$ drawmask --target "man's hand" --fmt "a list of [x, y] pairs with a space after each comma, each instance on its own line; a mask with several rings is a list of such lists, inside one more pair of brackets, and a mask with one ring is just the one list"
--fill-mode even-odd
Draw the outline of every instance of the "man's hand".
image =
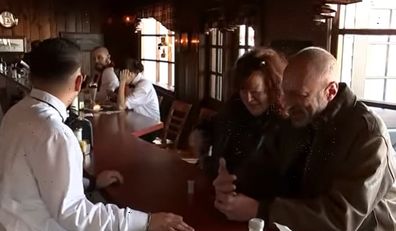
[[252, 218], [256, 217], [259, 205], [258, 201], [255, 200], [242, 194], [238, 194], [238, 195], [227, 196], [227, 200], [225, 201], [216, 200], [215, 203], [215, 207], [221, 212], [226, 215], [228, 219], [232, 220], [241, 221], [247, 221], [251, 219]]
[[171, 213], [155, 213], [151, 215], [151, 219], [149, 223], [148, 230], [149, 231], [193, 231], [195, 230], [184, 222], [182, 217]]
[[118, 171], [106, 170], [99, 173], [96, 178], [96, 188], [99, 189], [104, 188], [114, 183], [118, 183], [117, 182], [122, 184], [124, 181], [122, 176]]
[[132, 79], [132, 76], [130, 71], [126, 69], [121, 71], [120, 72], [120, 83], [123, 83], [124, 85], [130, 83]]

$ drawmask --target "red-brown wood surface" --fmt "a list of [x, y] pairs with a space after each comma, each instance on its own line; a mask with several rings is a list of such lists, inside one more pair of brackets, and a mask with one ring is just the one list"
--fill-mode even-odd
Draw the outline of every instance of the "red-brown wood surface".
[[163, 129], [163, 123], [159, 121], [159, 122], [134, 112], [128, 111], [130, 112], [121, 112], [109, 114], [103, 113], [104, 112], [98, 113], [94, 113], [94, 116], [92, 120], [94, 126], [99, 127], [109, 127], [107, 128], [115, 132], [119, 132], [123, 135], [133, 135], [139, 137], [147, 134], [153, 132]]
[[[131, 135], [126, 127], [120, 126], [119, 120], [105, 116], [101, 119], [94, 121], [94, 164], [96, 172], [107, 169], [115, 169], [120, 171], [124, 177], [124, 184], [111, 186], [104, 191], [105, 197], [111, 202], [123, 207], [128, 206], [132, 208], [148, 212], [155, 212], [164, 211], [176, 213], [182, 215], [186, 221], [198, 231], [240, 231], [247, 230], [247, 224], [229, 221], [213, 207], [213, 192], [211, 184], [203, 175], [197, 167], [189, 164], [180, 159], [174, 151], [161, 149], [154, 145]], [[187, 194], [187, 180], [195, 180], [194, 194]], [[119, 115], [114, 118], [123, 117]]]

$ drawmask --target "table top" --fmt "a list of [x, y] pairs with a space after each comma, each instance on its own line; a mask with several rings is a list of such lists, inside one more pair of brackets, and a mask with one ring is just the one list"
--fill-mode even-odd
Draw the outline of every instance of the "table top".
[[129, 137], [131, 135], [138, 137], [163, 129], [163, 123], [160, 121], [156, 121], [152, 119], [135, 112], [131, 111], [125, 111], [121, 112], [107, 112], [93, 113], [92, 123], [94, 127], [98, 129], [102, 129], [102, 128], [111, 130], [112, 133], [120, 133]]
[[[214, 197], [213, 189], [210, 182], [197, 167], [181, 160], [175, 151], [163, 149], [133, 136], [121, 129], [117, 119], [111, 119], [104, 117], [103, 121], [94, 124], [94, 165], [96, 173], [108, 169], [119, 170], [124, 177], [124, 184], [111, 186], [104, 190], [104, 195], [109, 201], [122, 207], [126, 206], [147, 212], [172, 212], [183, 216], [186, 222], [192, 226], [198, 231], [238, 231], [247, 230], [247, 223], [229, 221], [213, 207]], [[194, 194], [189, 194], [187, 188], [187, 180], [194, 180]]]

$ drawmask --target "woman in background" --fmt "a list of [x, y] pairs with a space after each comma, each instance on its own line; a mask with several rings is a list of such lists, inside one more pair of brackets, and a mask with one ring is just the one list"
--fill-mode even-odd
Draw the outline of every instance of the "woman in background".
[[128, 59], [125, 64], [125, 69], [120, 72], [120, 86], [118, 92], [117, 102], [119, 110], [131, 109], [136, 112], [145, 116], [153, 119], [160, 122], [160, 115], [158, 98], [155, 90], [151, 82], [143, 77], [144, 68], [141, 62], [133, 59]]

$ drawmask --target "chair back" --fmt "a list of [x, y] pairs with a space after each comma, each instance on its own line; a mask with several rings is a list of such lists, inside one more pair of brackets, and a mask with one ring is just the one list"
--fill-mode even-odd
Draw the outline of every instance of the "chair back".
[[179, 142], [180, 138], [189, 114], [191, 110], [192, 105], [181, 101], [175, 100], [173, 102], [169, 112], [165, 126], [163, 137], [162, 136], [163, 143], [166, 143], [166, 139], [174, 141], [173, 142], [173, 147], [177, 149]]

